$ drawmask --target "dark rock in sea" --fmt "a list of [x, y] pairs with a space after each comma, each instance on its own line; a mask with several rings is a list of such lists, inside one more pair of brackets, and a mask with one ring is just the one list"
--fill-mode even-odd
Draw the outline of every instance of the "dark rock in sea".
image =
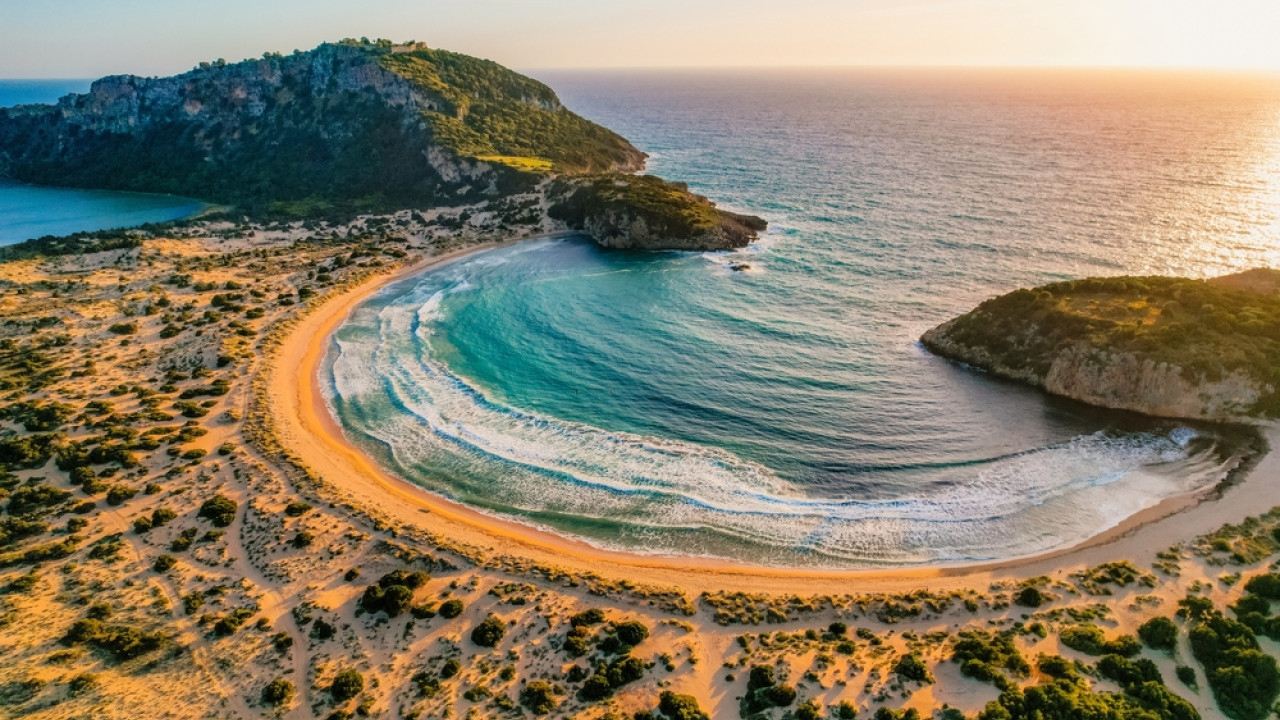
[[708, 251], [741, 248], [757, 238], [759, 233], [767, 228], [767, 222], [758, 217], [728, 212], [718, 208], [707, 198], [690, 192], [685, 184], [665, 181], [655, 176], [611, 173], [585, 177], [562, 178], [556, 181], [549, 192], [551, 216], [590, 236], [601, 246], [614, 249]]
[[730, 269], [736, 272], [741, 272], [748, 271], [752, 268], [749, 264], [745, 263], [731, 263], [729, 266]]

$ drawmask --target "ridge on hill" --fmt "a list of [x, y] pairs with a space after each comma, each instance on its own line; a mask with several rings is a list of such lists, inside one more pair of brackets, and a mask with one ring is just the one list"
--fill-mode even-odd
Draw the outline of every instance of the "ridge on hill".
[[975, 309], [926, 332], [920, 340], [931, 352], [1053, 393], [1099, 406], [1131, 410], [1156, 416], [1223, 421], [1248, 421], [1280, 414], [1280, 270], [1259, 269], [1208, 280], [1171, 277], [1123, 277], [1083, 279], [1018, 290], [982, 303]]
[[63, 97], [57, 104], [0, 108], [0, 177], [42, 185], [171, 193], [231, 206], [238, 212], [261, 218], [314, 218], [474, 204], [530, 192], [556, 191], [542, 203], [542, 210], [609, 248], [715, 250], [745, 246], [767, 225], [762, 219], [727, 213], [681, 184], [632, 175], [642, 170], [647, 156], [617, 134], [566, 109], [550, 87], [488, 60], [412, 44], [346, 40], [286, 56], [272, 53], [239, 63], [212, 62], [171, 78], [114, 76], [95, 81], [88, 93]]
[[164, 78], [114, 76], [95, 81], [87, 94], [65, 96], [56, 104], [0, 109], [0, 174], [22, 181], [47, 185], [175, 193], [233, 205], [246, 212], [302, 215], [450, 203], [529, 188], [544, 174], [641, 170], [646, 156], [620, 136], [567, 110], [549, 87], [492, 62], [417, 44], [396, 46], [388, 42], [345, 41], [290, 55], [271, 54], [237, 63], [203, 63], [188, 73]]

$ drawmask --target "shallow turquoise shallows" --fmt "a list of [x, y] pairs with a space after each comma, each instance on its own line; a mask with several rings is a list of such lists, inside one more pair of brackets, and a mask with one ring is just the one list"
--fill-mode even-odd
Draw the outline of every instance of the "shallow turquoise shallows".
[[[192, 215], [205, 206], [200, 201], [166, 195], [39, 187], [0, 180], [0, 247], [48, 235], [60, 236], [83, 231], [105, 230], [171, 221]], [[51, 103], [67, 93], [87, 91], [89, 82], [76, 80], [22, 81], [0, 80], [0, 107], [32, 103]]]
[[916, 342], [922, 331], [997, 293], [1058, 279], [1098, 274], [1171, 273], [1205, 276], [1280, 262], [1280, 84], [1268, 79], [1094, 73], [810, 71], [761, 74], [602, 73], [546, 76], [570, 106], [617, 130], [653, 155], [650, 169], [773, 223], [765, 239], [742, 252], [638, 254], [600, 251], [581, 238], [531, 242], [471, 257], [384, 289], [339, 329], [320, 376], [350, 438], [390, 468], [424, 487], [482, 509], [609, 547], [639, 552], [715, 556], [753, 563], [841, 567], [958, 562], [1025, 555], [1074, 544], [1165, 498], [1219, 481], [1245, 433], [1090, 409], [932, 358]]

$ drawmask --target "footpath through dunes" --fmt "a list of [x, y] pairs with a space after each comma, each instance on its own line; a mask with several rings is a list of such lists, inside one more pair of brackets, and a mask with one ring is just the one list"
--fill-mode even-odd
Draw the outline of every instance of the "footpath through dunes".
[[[1266, 454], [1255, 467], [1241, 468], [1225, 486], [1165, 500], [1130, 517], [1125, 522], [1074, 547], [1039, 555], [964, 566], [920, 567], [840, 571], [752, 566], [704, 558], [631, 554], [604, 550], [575, 539], [485, 514], [425, 491], [387, 472], [347, 441], [325, 403], [317, 376], [333, 332], [357, 305], [387, 284], [496, 245], [489, 244], [418, 260], [390, 275], [380, 276], [329, 300], [301, 319], [281, 342], [257, 386], [264, 419], [278, 443], [339, 497], [408, 534], [443, 547], [463, 547], [490, 566], [544, 566], [637, 584], [671, 587], [696, 595], [703, 592], [822, 593], [863, 593], [977, 587], [1002, 580], [1056, 574], [1120, 559], [1150, 565], [1158, 551], [1259, 512], [1258, 498], [1280, 497], [1280, 460]], [[1280, 431], [1269, 427], [1264, 431], [1268, 444], [1280, 440]]]

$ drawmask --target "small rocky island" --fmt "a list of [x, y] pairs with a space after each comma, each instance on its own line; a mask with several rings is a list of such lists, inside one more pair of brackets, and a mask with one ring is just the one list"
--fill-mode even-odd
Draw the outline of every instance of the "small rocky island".
[[1047, 392], [1104, 407], [1131, 410], [1154, 416], [1221, 421], [1252, 421], [1280, 413], [1280, 270], [1259, 269], [1207, 280], [1167, 277], [1090, 278], [1019, 290], [984, 302], [972, 311], [926, 332], [920, 340], [930, 352], [1001, 376], [1043, 388]]
[[240, 63], [211, 62], [172, 78], [113, 76], [96, 81], [87, 94], [66, 96], [56, 104], [0, 109], [0, 177], [50, 186], [174, 193], [228, 206], [235, 216], [261, 220], [345, 220], [358, 215], [491, 203], [495, 205], [515, 196], [538, 196], [527, 208], [559, 219], [563, 229], [583, 231], [608, 248], [714, 250], [745, 246], [766, 226], [764, 220], [725, 212], [680, 184], [635, 174], [644, 168], [646, 155], [617, 134], [566, 109], [551, 88], [493, 62], [412, 43], [344, 41], [285, 56], [274, 53]]

